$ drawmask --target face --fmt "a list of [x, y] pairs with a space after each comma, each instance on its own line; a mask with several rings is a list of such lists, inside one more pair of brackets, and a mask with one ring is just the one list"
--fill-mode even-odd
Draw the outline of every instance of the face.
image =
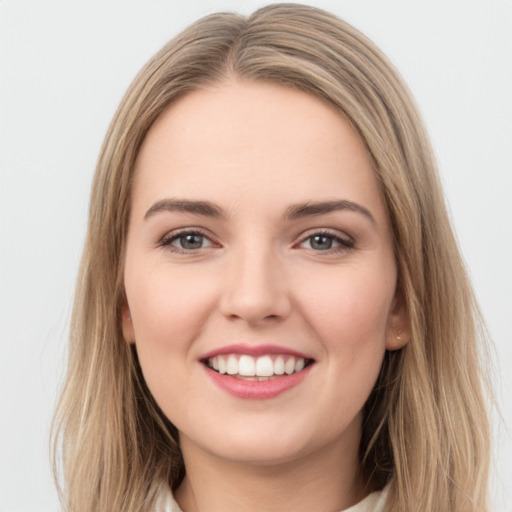
[[377, 378], [385, 349], [395, 350], [405, 341], [406, 318], [395, 298], [396, 271], [389, 220], [370, 161], [358, 136], [333, 108], [304, 93], [265, 83], [230, 81], [192, 93], [176, 102], [157, 120], [144, 141], [136, 166], [124, 274], [127, 302], [123, 315], [123, 329], [128, 342], [135, 343], [148, 387], [165, 414], [178, 428], [183, 450], [250, 464], [271, 464], [306, 457], [326, 449], [357, 450], [361, 427], [361, 410]]

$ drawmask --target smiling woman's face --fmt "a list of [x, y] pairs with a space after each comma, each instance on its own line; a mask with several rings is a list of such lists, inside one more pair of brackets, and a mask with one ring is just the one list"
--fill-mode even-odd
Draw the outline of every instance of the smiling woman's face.
[[338, 113], [310, 95], [276, 85], [232, 80], [189, 94], [174, 104], [157, 120], [145, 140], [137, 162], [128, 235], [125, 272], [127, 304], [122, 318], [126, 339], [135, 343], [146, 383], [161, 409], [179, 430], [183, 453], [202, 453], [244, 463], [269, 464], [304, 458], [327, 449], [356, 458], [361, 428], [361, 410], [377, 378], [385, 349], [397, 349], [403, 341], [396, 334], [407, 329], [405, 316], [395, 300], [396, 272], [390, 223], [372, 167], [362, 142]]

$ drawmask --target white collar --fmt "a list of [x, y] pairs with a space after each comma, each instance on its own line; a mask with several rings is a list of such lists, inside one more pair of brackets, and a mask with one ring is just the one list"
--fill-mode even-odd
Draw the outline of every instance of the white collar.
[[[383, 510], [389, 490], [389, 483], [385, 488], [380, 491], [372, 493], [355, 505], [339, 512], [380, 512]], [[162, 493], [162, 497], [154, 511], [156, 512], [182, 512], [169, 489], [167, 489]]]

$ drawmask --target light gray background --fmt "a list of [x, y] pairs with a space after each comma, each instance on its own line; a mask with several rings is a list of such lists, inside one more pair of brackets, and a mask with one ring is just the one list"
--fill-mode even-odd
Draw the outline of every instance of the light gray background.
[[[66, 339], [75, 278], [85, 231], [89, 187], [102, 138], [124, 90], [143, 63], [169, 39], [201, 15], [220, 10], [237, 10], [246, 14], [265, 3], [260, 1], [196, 0], [177, 2], [158, 0], [91, 0], [84, 2], [49, 0], [0, 0], [0, 10], [0, 488], [0, 512], [56, 511], [57, 503], [48, 462], [48, 434], [51, 415], [64, 368]], [[491, 487], [495, 510], [512, 511], [512, 375], [512, 157], [512, 0], [314, 0], [308, 2], [338, 14], [370, 36], [390, 56], [409, 84], [420, 105], [433, 140], [458, 237], [496, 347], [494, 375], [504, 422], [496, 422], [495, 470]]]

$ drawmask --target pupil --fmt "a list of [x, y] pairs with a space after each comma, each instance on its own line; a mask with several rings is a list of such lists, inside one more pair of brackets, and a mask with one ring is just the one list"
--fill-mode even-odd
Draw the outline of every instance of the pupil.
[[196, 249], [201, 248], [202, 244], [202, 235], [194, 234], [190, 234], [181, 237], [180, 241], [182, 248], [187, 249]]
[[321, 235], [315, 235], [317, 236], [313, 236], [311, 242], [311, 246], [313, 249], [324, 250], [330, 249], [332, 246], [332, 239], [329, 237]]

